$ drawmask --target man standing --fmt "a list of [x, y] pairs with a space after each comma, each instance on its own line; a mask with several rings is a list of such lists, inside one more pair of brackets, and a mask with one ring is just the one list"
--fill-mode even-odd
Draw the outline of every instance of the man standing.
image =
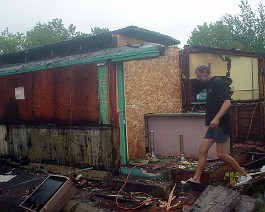
[[227, 153], [227, 142], [231, 134], [232, 129], [231, 108], [230, 110], [231, 103], [227, 83], [220, 78], [213, 76], [208, 66], [204, 65], [200, 65], [196, 68], [195, 72], [197, 79], [202, 82], [207, 84], [206, 111], [206, 126], [210, 126], [206, 132], [202, 143], [199, 150], [199, 158], [197, 167], [195, 173], [193, 177], [186, 181], [182, 181], [182, 183], [191, 182], [200, 183], [200, 178], [207, 160], [209, 148], [216, 142], [216, 150], [218, 158], [222, 161], [241, 174], [241, 177], [239, 177], [235, 186], [238, 186], [246, 183], [253, 178], [244, 171], [236, 161], [236, 160]]

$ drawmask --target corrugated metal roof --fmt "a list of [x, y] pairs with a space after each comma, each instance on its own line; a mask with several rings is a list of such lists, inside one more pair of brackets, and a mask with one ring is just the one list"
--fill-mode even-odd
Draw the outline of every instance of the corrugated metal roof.
[[115, 62], [140, 59], [157, 57], [164, 52], [164, 45], [158, 44], [148, 43], [150, 44], [130, 45], [124, 46], [102, 50], [91, 53], [87, 53], [54, 58], [24, 63], [8, 65], [4, 65], [0, 66], [0, 75], [7, 75], [27, 72], [40, 70], [71, 65], [75, 65], [95, 62], [100, 63], [104, 63], [107, 61]]

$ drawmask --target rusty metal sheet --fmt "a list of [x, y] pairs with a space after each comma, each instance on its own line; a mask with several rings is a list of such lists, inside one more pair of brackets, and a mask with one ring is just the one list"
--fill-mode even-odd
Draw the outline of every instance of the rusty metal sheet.
[[[39, 71], [3, 76], [0, 77], [0, 90], [1, 88], [0, 100], [2, 103], [0, 106], [0, 119], [3, 124], [42, 124], [71, 125], [78, 124], [76, 125], [98, 124], [98, 103], [97, 80], [97, 75], [96, 64], [89, 64], [79, 65], [56, 68]], [[23, 93], [17, 99], [16, 95], [16, 91], [19, 87]]]

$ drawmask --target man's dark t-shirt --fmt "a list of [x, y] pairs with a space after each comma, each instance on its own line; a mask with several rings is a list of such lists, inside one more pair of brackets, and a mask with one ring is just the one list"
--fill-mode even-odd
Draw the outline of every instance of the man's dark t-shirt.
[[[207, 88], [206, 109], [206, 126], [209, 126], [211, 122], [219, 111], [222, 105], [225, 100], [230, 100], [228, 86], [225, 81], [218, 77], [212, 77], [207, 83]], [[231, 118], [232, 116], [231, 109], [229, 108], [225, 115], [221, 118], [219, 123], [219, 127], [223, 126], [224, 132], [231, 135], [232, 127], [232, 122]]]

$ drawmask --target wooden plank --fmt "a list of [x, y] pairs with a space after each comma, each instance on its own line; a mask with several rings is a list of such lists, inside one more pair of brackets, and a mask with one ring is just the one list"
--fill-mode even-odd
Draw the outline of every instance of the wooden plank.
[[235, 209], [236, 211], [245, 212], [252, 212], [256, 211], [257, 205], [257, 200], [250, 197], [246, 195], [241, 195], [240, 200]]
[[230, 211], [236, 207], [240, 200], [240, 193], [231, 189], [230, 189], [220, 186], [215, 187], [211, 185], [209, 185], [195, 202], [192, 207], [189, 208], [189, 211], [202, 211], [206, 212], [215, 211]]

